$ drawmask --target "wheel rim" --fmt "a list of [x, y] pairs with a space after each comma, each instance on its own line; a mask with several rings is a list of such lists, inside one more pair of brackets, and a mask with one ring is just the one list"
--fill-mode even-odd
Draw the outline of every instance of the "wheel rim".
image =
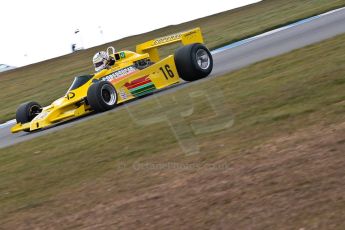
[[116, 102], [116, 97], [117, 99], [116, 93], [113, 87], [107, 84], [102, 86], [101, 91], [102, 100], [108, 105], [114, 105]]
[[36, 116], [41, 112], [41, 107], [37, 105], [32, 105], [34, 106], [30, 107], [29, 112], [29, 118], [32, 119]]
[[197, 49], [196, 56], [196, 60], [198, 65], [201, 69], [206, 70], [208, 69], [211, 63], [210, 57], [209, 56], [207, 52], [203, 49], [199, 49], [198, 51]]

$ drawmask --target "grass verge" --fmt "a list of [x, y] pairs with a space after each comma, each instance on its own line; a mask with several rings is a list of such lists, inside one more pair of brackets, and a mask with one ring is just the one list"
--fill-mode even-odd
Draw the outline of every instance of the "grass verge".
[[[0, 150], [0, 214], [1, 226], [11, 229], [27, 226], [46, 228], [60, 226], [71, 228], [119, 226], [128, 222], [139, 227], [152, 216], [162, 216], [164, 212], [170, 214], [161, 219], [166, 224], [179, 218], [181, 224], [210, 227], [222, 223], [222, 219], [236, 220], [243, 229], [251, 227], [242, 223], [258, 223], [265, 230], [269, 226], [276, 229], [282, 229], [279, 224], [285, 223], [295, 228], [307, 226], [321, 226], [326, 221], [322, 217], [326, 211], [330, 223], [340, 223], [345, 211], [344, 198], [337, 193], [331, 195], [324, 185], [331, 182], [329, 189], [336, 185], [342, 192], [344, 175], [332, 163], [321, 168], [323, 172], [335, 172], [331, 175], [316, 176], [318, 166], [324, 162], [345, 163], [337, 148], [344, 149], [344, 140], [334, 138], [335, 144], [325, 161], [314, 158], [320, 155], [317, 148], [323, 148], [322, 140], [304, 146], [302, 141], [310, 135], [322, 138], [322, 127], [338, 126], [344, 122], [345, 102], [344, 84], [345, 34], [335, 38], [264, 61], [227, 75], [195, 84], [170, 94], [149, 98], [135, 105], [124, 106], [119, 110], [89, 120], [57, 132]], [[225, 171], [205, 171], [200, 166], [219, 161], [228, 164], [223, 167], [231, 167], [229, 176]], [[308, 199], [308, 207], [318, 207], [308, 212], [304, 206], [294, 210], [293, 204], [285, 200], [290, 198], [292, 202]], [[255, 211], [247, 210], [249, 206], [257, 210], [264, 206], [268, 209], [258, 214], [261, 219], [241, 220]], [[310, 129], [309, 134], [297, 139], [291, 144], [286, 144], [297, 131]], [[281, 144], [260, 151], [262, 144], [271, 145], [272, 139], [280, 137]], [[251, 177], [259, 178], [263, 169], [276, 172], [259, 182]], [[273, 206], [267, 207], [259, 201], [270, 196], [277, 200]], [[255, 191], [263, 193], [263, 197], [249, 197], [237, 191]], [[203, 174], [193, 189], [189, 185], [188, 178]], [[192, 166], [187, 173], [173, 165], [177, 162]], [[171, 214], [171, 210], [179, 210], [184, 208], [190, 211], [184, 214]], [[325, 199], [330, 196], [339, 201], [335, 206]], [[284, 158], [293, 158], [284, 162], [275, 157], [276, 152]], [[168, 195], [167, 191], [180, 186], [184, 188]], [[223, 214], [232, 208], [236, 209], [236, 215]], [[311, 146], [315, 146], [315, 152], [302, 152]], [[241, 171], [249, 158], [252, 165]], [[207, 183], [214, 181], [216, 187], [208, 188]], [[144, 165], [139, 162], [155, 162], [159, 164]], [[209, 191], [213, 191], [208, 200], [203, 199]], [[124, 213], [131, 218], [116, 219]], [[173, 206], [157, 207], [160, 202]], [[269, 216], [281, 212], [281, 216], [273, 218]], [[279, 182], [279, 176], [290, 175]], [[200, 202], [205, 202], [203, 208], [192, 208], [200, 206]], [[290, 164], [292, 168], [279, 170]], [[158, 220], [151, 225], [160, 226]], [[319, 189], [326, 189], [320, 196]], [[228, 188], [237, 188], [229, 193]], [[305, 153], [303, 160], [299, 154]], [[316, 159], [311, 164], [307, 160]], [[232, 170], [240, 170], [235, 175]], [[187, 221], [183, 215], [190, 216]], [[275, 150], [283, 147], [282, 152]], [[296, 149], [288, 150], [296, 145]], [[175, 198], [177, 203], [171, 203]], [[242, 207], [245, 202], [248, 207]]]

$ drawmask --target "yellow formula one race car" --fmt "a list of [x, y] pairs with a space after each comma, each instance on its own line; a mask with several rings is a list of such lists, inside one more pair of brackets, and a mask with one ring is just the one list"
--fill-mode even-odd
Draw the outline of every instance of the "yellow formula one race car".
[[[50, 105], [46, 107], [41, 107], [37, 102], [28, 102], [19, 106], [16, 113], [16, 118], [17, 124], [10, 128], [12, 132], [26, 131], [28, 132], [40, 129], [65, 121], [94, 112], [101, 112], [109, 110], [126, 101], [134, 99], [180, 82], [182, 79], [186, 81], [193, 81], [206, 77], [211, 73], [213, 66], [213, 61], [212, 56], [207, 48], [203, 44], [203, 38], [200, 29], [196, 28], [188, 31], [175, 34], [149, 41], [136, 47], [136, 52], [126, 51], [115, 52], [114, 47], [109, 47], [105, 53], [112, 61], [110, 66], [99, 71], [92, 75], [79, 76], [75, 78], [71, 86], [64, 97], [59, 98]], [[171, 44], [176, 42], [182, 42], [183, 46], [177, 49], [174, 54], [167, 57], [161, 60], [157, 49], [162, 46]], [[94, 63], [97, 71], [99, 63]]]

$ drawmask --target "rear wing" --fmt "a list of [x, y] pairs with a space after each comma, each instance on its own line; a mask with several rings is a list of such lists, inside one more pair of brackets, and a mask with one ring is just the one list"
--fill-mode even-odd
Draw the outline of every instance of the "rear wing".
[[200, 28], [196, 28], [191, 30], [170, 35], [152, 40], [146, 42], [141, 44], [137, 45], [136, 50], [136, 52], [140, 54], [147, 53], [150, 55], [150, 59], [154, 62], [159, 62], [160, 58], [158, 51], [159, 47], [171, 44], [178, 42], [182, 42], [183, 45], [186, 45], [194, 43], [203, 43], [203, 39], [202, 35], [201, 30]]

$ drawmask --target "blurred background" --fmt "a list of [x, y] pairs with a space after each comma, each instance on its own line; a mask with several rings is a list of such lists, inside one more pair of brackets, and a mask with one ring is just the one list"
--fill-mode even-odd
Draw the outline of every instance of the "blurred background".
[[69, 53], [74, 49], [88, 48], [128, 36], [145, 32], [169, 25], [176, 24], [257, 2], [259, 0], [218, 0], [211, 5], [205, 0], [184, 1], [183, 4], [169, 4], [154, 0], [138, 1], [113, 1], [109, 0], [95, 1], [88, 0], [84, 1], [69, 1], [65, 0], [57, 1], [31, 0], [33, 1], [14, 0], [2, 2], [0, 18], [1, 24], [0, 63], [18, 67]]

